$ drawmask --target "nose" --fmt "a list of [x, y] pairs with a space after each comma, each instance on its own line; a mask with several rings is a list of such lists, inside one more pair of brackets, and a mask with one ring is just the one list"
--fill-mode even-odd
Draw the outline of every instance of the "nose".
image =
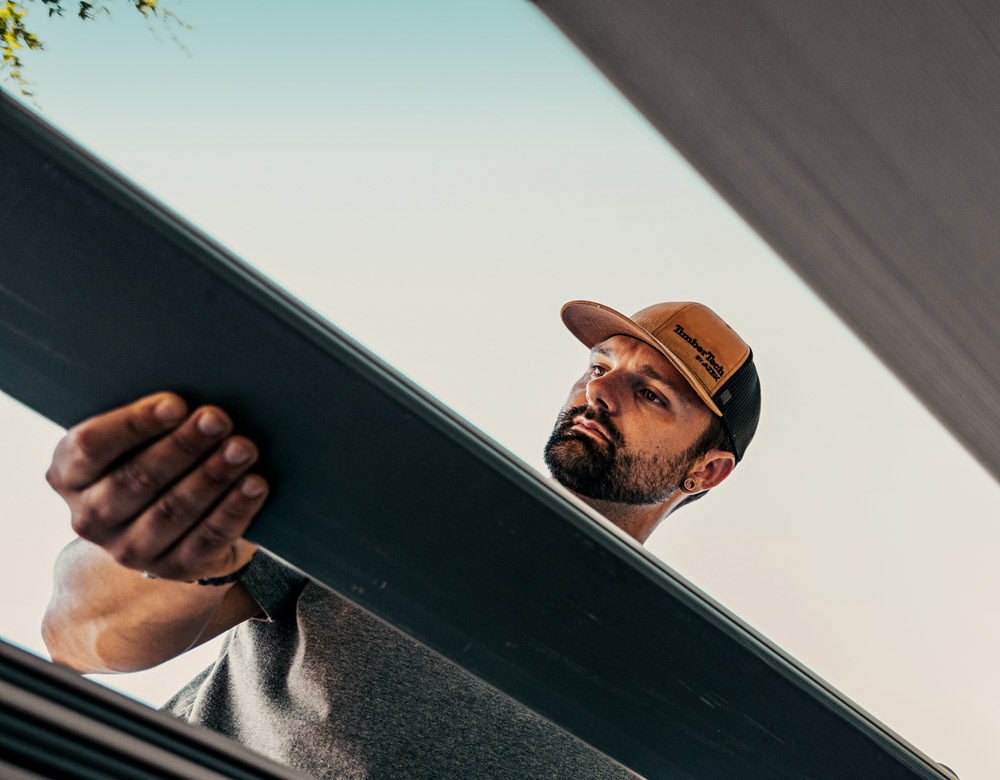
[[599, 377], [593, 377], [586, 384], [586, 397], [589, 404], [593, 407], [601, 407], [611, 414], [617, 410], [617, 402], [615, 386], [616, 382], [612, 377], [611, 371]]

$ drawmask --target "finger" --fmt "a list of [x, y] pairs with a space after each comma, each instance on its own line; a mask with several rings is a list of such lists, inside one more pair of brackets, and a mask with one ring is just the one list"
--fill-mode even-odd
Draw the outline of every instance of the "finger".
[[162, 577], [185, 580], [224, 576], [238, 569], [249, 557], [241, 558], [241, 550], [248, 547], [242, 536], [269, 494], [269, 485], [260, 475], [251, 474], [246, 476], [228, 492], [204, 520], [192, 526], [182, 538], [154, 564], [156, 573]]
[[180, 397], [171, 393], [158, 393], [144, 398], [131, 404], [91, 418], [71, 428], [57, 445], [50, 468], [46, 476], [52, 487], [62, 494], [83, 488], [97, 480], [112, 463], [139, 446], [158, 437], [178, 424], [187, 413], [187, 406]]
[[[71, 504], [73, 508], [72, 526], [77, 535], [102, 546], [112, 545], [133, 521], [152, 507], [162, 516], [173, 516], [178, 523], [192, 523], [245, 471], [256, 456], [256, 448], [246, 439], [241, 447], [249, 455], [242, 464], [227, 461], [220, 452], [206, 458], [233, 426], [230, 420], [220, 408], [208, 406], [200, 408], [175, 430], [115, 467], [100, 480], [79, 494]], [[201, 475], [195, 482], [204, 491], [205, 482], [208, 488], [204, 498], [185, 481], [193, 474]], [[164, 530], [169, 532], [170, 524], [164, 524]], [[168, 491], [176, 482], [179, 487]], [[187, 529], [184, 525], [177, 535]], [[165, 543], [173, 543], [169, 537]]]
[[199, 522], [203, 522], [209, 512], [252, 465], [258, 457], [258, 452], [252, 441], [235, 435], [225, 442], [203, 462], [163, 494], [133, 522], [118, 543], [126, 548], [118, 558], [125, 566], [146, 568], [151, 558], [160, 558]]

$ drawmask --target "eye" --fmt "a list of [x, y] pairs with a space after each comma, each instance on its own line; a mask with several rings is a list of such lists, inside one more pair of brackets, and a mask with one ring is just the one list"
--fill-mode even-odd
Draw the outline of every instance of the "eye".
[[591, 367], [591, 371], [592, 377], [597, 378], [603, 376], [607, 373], [607, 369], [601, 365], [593, 364]]
[[648, 401], [655, 404], [665, 405], [665, 401], [653, 391], [647, 388], [640, 390], [640, 395]]

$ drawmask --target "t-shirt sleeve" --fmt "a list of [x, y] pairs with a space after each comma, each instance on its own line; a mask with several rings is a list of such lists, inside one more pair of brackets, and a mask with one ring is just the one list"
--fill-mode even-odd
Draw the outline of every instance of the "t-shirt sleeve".
[[240, 581], [262, 609], [268, 620], [277, 620], [293, 618], [297, 599], [309, 578], [292, 568], [270, 553], [258, 548], [247, 571], [241, 576]]

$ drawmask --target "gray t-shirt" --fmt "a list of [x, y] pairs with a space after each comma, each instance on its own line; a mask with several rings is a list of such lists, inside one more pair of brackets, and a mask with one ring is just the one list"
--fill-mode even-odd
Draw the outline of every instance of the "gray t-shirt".
[[164, 709], [193, 723], [208, 726], [277, 761], [322, 778], [353, 780], [477, 780], [564, 778], [572, 780], [633, 780], [636, 776], [457, 667], [346, 600], [309, 581], [265, 554], [258, 553], [242, 581], [266, 613], [264, 618], [247, 621], [229, 632], [217, 661], [166, 704]]

